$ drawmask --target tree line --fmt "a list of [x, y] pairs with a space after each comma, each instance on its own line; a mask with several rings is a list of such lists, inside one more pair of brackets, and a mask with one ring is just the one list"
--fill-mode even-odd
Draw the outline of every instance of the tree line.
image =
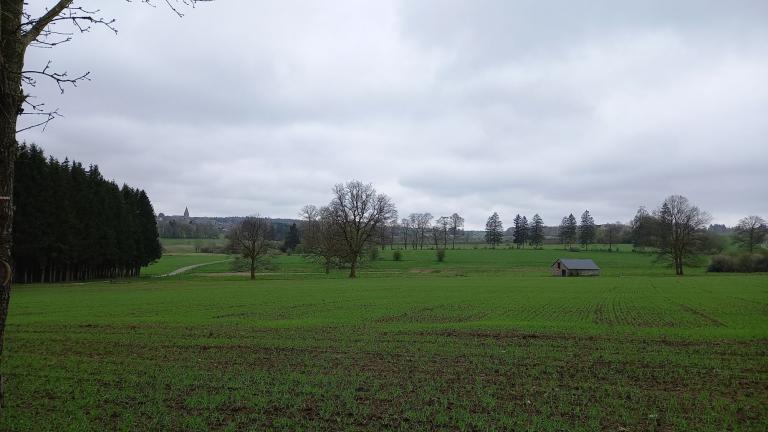
[[[706, 226], [712, 218], [682, 195], [670, 195], [652, 213], [641, 207], [629, 225], [617, 222], [597, 226], [588, 210], [583, 211], [579, 223], [572, 213], [562, 219], [557, 230], [557, 238], [566, 250], [578, 243], [585, 251], [599, 239], [612, 251], [615, 244], [630, 241], [636, 250], [650, 250], [657, 254], [658, 260], [670, 263], [677, 275], [684, 274], [684, 266], [700, 264], [700, 255], [721, 253], [725, 247], [717, 234], [726, 231], [724, 226], [714, 225]], [[768, 261], [764, 248], [759, 248], [768, 236], [768, 228], [764, 219], [755, 215], [742, 218], [734, 229], [734, 242], [744, 253], [730, 256], [718, 255], [710, 266], [710, 271], [768, 271]], [[512, 241], [519, 249], [528, 245], [535, 248], [542, 246], [544, 225], [540, 216], [536, 213], [529, 224], [527, 217], [518, 215], [513, 220]], [[504, 241], [503, 225], [498, 214], [494, 212], [486, 222], [485, 239], [493, 248]]]
[[207, 221], [187, 220], [168, 217], [158, 221], [157, 226], [161, 238], [186, 239], [214, 239], [219, 237], [221, 231], [212, 223]]
[[145, 191], [124, 185], [120, 187], [104, 178], [96, 165], [85, 167], [79, 162], [46, 158], [42, 150], [34, 145], [21, 145], [18, 150], [14, 183], [15, 217], [13, 235], [14, 280], [21, 283], [74, 281], [101, 278], [138, 276], [142, 267], [160, 258], [161, 252], [153, 207]]
[[[291, 226], [290, 232], [281, 248], [285, 251], [297, 249], [321, 263], [327, 273], [334, 267], [349, 266], [351, 277], [355, 277], [359, 262], [378, 247], [392, 246], [398, 238], [404, 248], [423, 249], [425, 244], [433, 244], [438, 251], [443, 251], [450, 245], [455, 248], [455, 241], [463, 232], [464, 220], [458, 213], [436, 219], [429, 213], [414, 213], [398, 221], [396, 207], [386, 195], [376, 193], [371, 184], [354, 181], [334, 186], [332, 202], [324, 206], [306, 205], [300, 211], [302, 221], [299, 227]], [[712, 242], [713, 235], [706, 229], [711, 217], [680, 195], [673, 195], [666, 198], [656, 211], [649, 213], [642, 206], [629, 226], [619, 222], [597, 225], [589, 211], [585, 209], [578, 222], [573, 214], [563, 217], [557, 229], [557, 239], [567, 250], [577, 243], [586, 250], [599, 239], [609, 246], [609, 252], [617, 244], [631, 241], [636, 249], [648, 248], [658, 255], [659, 261], [668, 261], [678, 275], [683, 275], [683, 266], [694, 264], [700, 255], [716, 253], [723, 249]], [[230, 233], [231, 246], [250, 260], [252, 279], [256, 263], [273, 245], [274, 228], [267, 218], [247, 218]], [[511, 230], [512, 242], [519, 248], [541, 248], [544, 242], [545, 224], [538, 213], [529, 220], [519, 214], [514, 217], [514, 226]], [[763, 220], [755, 215], [742, 220], [736, 230], [736, 240], [752, 250], [763, 242], [768, 231]], [[493, 213], [486, 222], [485, 241], [493, 247], [504, 242], [505, 232], [498, 213]]]
[[[572, 214], [563, 218], [559, 227], [557, 237], [564, 248], [569, 248], [578, 240], [585, 249], [596, 241], [598, 229], [588, 210], [582, 214], [580, 226]], [[517, 214], [514, 219], [511, 231], [512, 243], [518, 248], [529, 246], [533, 248], [542, 248], [545, 240], [545, 225], [541, 216], [535, 213], [529, 222], [528, 217]], [[502, 221], [496, 211], [487, 219], [485, 230], [485, 241], [494, 248], [504, 242], [505, 233]]]
[[[698, 264], [698, 257], [703, 254], [720, 254], [725, 247], [717, 241], [719, 237], [716, 233], [725, 231], [724, 227], [712, 226], [708, 229], [706, 224], [710, 221], [709, 215], [690, 203], [685, 197], [675, 195], [668, 197], [653, 213], [640, 206], [630, 225], [634, 246], [641, 249], [648, 248], [656, 250], [660, 259], [671, 263], [677, 275], [683, 275], [683, 266]], [[768, 235], [768, 228], [764, 219], [754, 214], [741, 219], [733, 230], [733, 242], [738, 250], [730, 255], [716, 255], [709, 266], [709, 271], [742, 271], [746, 272], [757, 271], [768, 271], [768, 251], [761, 247]]]

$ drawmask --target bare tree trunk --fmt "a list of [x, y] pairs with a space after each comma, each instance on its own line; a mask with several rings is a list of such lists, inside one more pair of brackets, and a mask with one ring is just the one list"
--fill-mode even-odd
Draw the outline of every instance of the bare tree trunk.
[[250, 280], [255, 280], [255, 257], [253, 257], [251, 258], [250, 267]]
[[[15, 137], [16, 121], [15, 111], [19, 107], [4, 103], [2, 109], [4, 115], [8, 110], [15, 110], [10, 116], [2, 115], [3, 124], [0, 128], [0, 262], [9, 264], [10, 269], [11, 257], [13, 210], [13, 193], [14, 167], [17, 145]], [[6, 275], [7, 283], [0, 280], [0, 355], [2, 355], [4, 343], [4, 333], [10, 297], [12, 275]], [[0, 375], [0, 406], [2, 406], [4, 391], [4, 378]], [[3, 102], [5, 102], [6, 95], [2, 95]], [[7, 85], [6, 81], [3, 86]]]
[[357, 277], [356, 273], [357, 261], [357, 257], [353, 257], [351, 261], [351, 267], [350, 271], [349, 278], [355, 278]]

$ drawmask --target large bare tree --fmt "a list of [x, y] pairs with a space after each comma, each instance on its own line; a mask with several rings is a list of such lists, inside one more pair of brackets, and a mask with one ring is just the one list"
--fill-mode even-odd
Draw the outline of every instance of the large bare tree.
[[418, 246], [421, 250], [423, 248], [427, 233], [430, 229], [433, 217], [432, 214], [427, 212], [428, 213], [411, 213], [409, 216], [410, 224], [414, 232], [414, 249]]
[[436, 222], [436, 227], [439, 229], [441, 238], [443, 243], [443, 248], [447, 248], [447, 243], [449, 227], [451, 226], [451, 218], [446, 216], [441, 216], [443, 217], [438, 218]]
[[389, 197], [383, 194], [378, 194], [371, 184], [365, 184], [359, 181], [351, 181], [345, 184], [337, 184], [333, 190], [334, 197], [329, 206], [329, 214], [333, 224], [340, 233], [343, 243], [345, 258], [350, 265], [350, 278], [355, 278], [359, 258], [365, 246], [370, 242], [380, 226], [389, 222], [397, 215], [395, 207]]
[[302, 238], [313, 238], [315, 235], [314, 231], [317, 226], [317, 222], [320, 216], [320, 210], [315, 205], [306, 205], [300, 210], [299, 215], [302, 221], [299, 225], [299, 229], [301, 233]]
[[625, 230], [626, 227], [619, 221], [602, 225], [601, 228], [602, 239], [604, 243], [607, 243], [609, 247], [608, 250], [610, 253], [613, 249], [613, 246], [620, 241], [622, 234]]
[[[71, 41], [75, 34], [88, 32], [92, 27], [103, 27], [115, 33], [114, 20], [105, 18], [99, 10], [90, 10], [78, 5], [72, 0], [51, 1], [49, 7], [41, 7], [39, 1], [32, 2], [23, 0], [0, 0], [0, 266], [10, 269], [12, 244], [14, 167], [18, 144], [15, 136], [20, 131], [44, 125], [60, 115], [57, 109], [49, 109], [42, 103], [34, 101], [27, 92], [42, 79], [52, 80], [63, 93], [66, 86], [76, 86], [79, 82], [90, 79], [88, 72], [72, 75], [57, 70], [50, 61], [38, 67], [26, 67], [25, 56], [29, 48], [39, 48], [50, 49]], [[0, 282], [0, 356], [3, 349], [3, 338], [10, 297], [11, 286], [10, 279]], [[184, 5], [194, 6], [198, 2], [207, 0], [161, 0], [178, 15], [182, 16], [180, 7]], [[3, 398], [3, 380], [0, 376], [0, 406]], [[23, 116], [31, 119], [19, 127], [19, 119]], [[43, 10], [39, 15], [33, 15], [33, 10]], [[151, 4], [150, 0], [141, 0], [137, 2]]]
[[754, 251], [755, 247], [760, 245], [765, 239], [768, 234], [768, 228], [764, 219], [759, 216], [753, 215], [741, 219], [735, 229], [736, 233], [735, 238], [735, 242], [745, 249], [751, 254]]
[[247, 217], [234, 227], [233, 227], [228, 236], [230, 241], [230, 247], [239, 253], [245, 258], [249, 260], [250, 274], [250, 279], [254, 281], [255, 277], [256, 262], [269, 252], [273, 245], [272, 239], [273, 235], [273, 226], [271, 222], [268, 218], [256, 216], [257, 217]]
[[456, 213], [453, 213], [450, 218], [450, 229], [452, 240], [452, 249], [455, 249], [456, 236], [460, 233], [464, 226], [465, 219]]
[[681, 276], [685, 273], [682, 267], [698, 254], [705, 228], [711, 219], [708, 214], [689, 202], [684, 196], [678, 195], [668, 196], [654, 215], [658, 219], [659, 257], [671, 260], [676, 274]]
[[344, 256], [344, 251], [342, 235], [333, 222], [329, 208], [325, 207], [318, 208], [313, 205], [308, 205], [303, 208], [301, 213], [304, 219], [302, 223], [304, 249], [306, 253], [320, 261], [324, 268], [326, 274], [329, 274], [332, 267], [340, 261]]
[[409, 233], [412, 228], [412, 224], [410, 218], [402, 218], [400, 225], [401, 227], [401, 232], [403, 243], [404, 250], [408, 248], [408, 243]]

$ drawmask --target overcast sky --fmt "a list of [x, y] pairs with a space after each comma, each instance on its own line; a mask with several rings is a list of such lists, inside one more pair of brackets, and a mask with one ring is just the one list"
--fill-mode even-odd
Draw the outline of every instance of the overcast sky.
[[192, 216], [261, 215], [295, 218], [302, 204], [327, 204], [333, 184], [353, 179], [367, 181], [393, 198], [401, 215], [427, 211], [437, 216], [458, 212], [466, 217], [468, 228], [481, 228], [494, 210], [509, 227], [515, 215], [540, 213], [547, 225], [556, 225], [564, 215], [590, 210], [598, 223], [630, 220], [640, 204], [653, 209], [669, 194], [682, 194], [713, 215], [715, 222], [730, 224], [749, 214], [768, 215], [768, 1], [535, 1], [487, 0], [321, 1], [219, 1], [192, 9], [181, 20], [164, 8], [118, 2], [76, 2], [99, 7], [117, 21], [118, 35], [97, 29], [53, 50], [31, 50], [27, 56], [27, 70], [52, 59], [55, 66], [72, 74], [90, 70], [92, 80], [60, 95], [57, 88], [41, 84], [30, 92], [65, 115], [45, 129], [22, 133], [19, 139], [40, 144], [50, 155], [98, 164], [106, 177], [147, 190], [157, 212], [180, 214], [188, 205]]

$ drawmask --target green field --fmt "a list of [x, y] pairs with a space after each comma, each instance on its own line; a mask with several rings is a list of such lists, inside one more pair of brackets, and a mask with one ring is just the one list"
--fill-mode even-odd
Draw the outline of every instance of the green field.
[[[297, 255], [273, 257], [277, 271], [261, 275], [255, 282], [232, 272], [229, 262], [202, 267], [182, 276], [140, 279], [125, 283], [15, 286], [3, 362], [8, 406], [2, 411], [0, 430], [516, 430], [707, 431], [768, 429], [768, 275], [708, 275], [696, 268], [680, 279], [645, 254], [596, 252], [570, 253], [595, 259], [605, 271], [599, 278], [555, 278], [547, 276], [547, 266], [558, 256], [570, 256], [558, 250], [529, 251], [468, 249], [448, 252], [445, 263], [436, 263], [433, 251], [404, 251], [404, 261], [392, 261], [389, 249], [364, 267], [359, 280], [345, 280], [343, 270], [318, 275], [319, 266]], [[221, 258], [178, 255], [163, 258], [155, 275], [202, 258], [214, 261]]]
[[[401, 250], [402, 257], [401, 261], [393, 260], [393, 250], [387, 249], [379, 252], [379, 257], [374, 261], [367, 260], [363, 263], [361, 271], [369, 277], [409, 276], [419, 274], [453, 275], [464, 276], [496, 274], [502, 274], [512, 277], [520, 276], [531, 277], [549, 277], [549, 265], [559, 258], [592, 258], [603, 268], [603, 274], [609, 276], [648, 276], [653, 275], [670, 276], [670, 269], [662, 263], [656, 263], [654, 254], [628, 252], [632, 249], [627, 245], [622, 253], [610, 252], [604, 250], [572, 252], [553, 247], [537, 250], [522, 250], [504, 247], [496, 249], [478, 248], [463, 248], [455, 250], [446, 250], [445, 262], [437, 262], [435, 250]], [[279, 277], [299, 277], [306, 273], [313, 278], [324, 277], [322, 265], [300, 255], [278, 255], [268, 259], [274, 269], [272, 274], [260, 274], [261, 278], [272, 279]], [[232, 273], [232, 263], [221, 263], [195, 269], [192, 274]], [[335, 270], [327, 277], [342, 278], [347, 276], [348, 270]], [[705, 267], [687, 269], [688, 273], [694, 275], [704, 274]], [[163, 264], [164, 259], [158, 265]]]
[[177, 269], [188, 266], [225, 260], [231, 258], [227, 255], [219, 254], [201, 254], [167, 254], [160, 260], [143, 269], [141, 273], [144, 276], [158, 276], [167, 274]]
[[173, 254], [182, 253], [195, 253], [197, 247], [209, 247], [214, 246], [221, 247], [227, 245], [227, 239], [222, 237], [215, 239], [178, 239], [162, 238], [160, 239], [164, 252]]

